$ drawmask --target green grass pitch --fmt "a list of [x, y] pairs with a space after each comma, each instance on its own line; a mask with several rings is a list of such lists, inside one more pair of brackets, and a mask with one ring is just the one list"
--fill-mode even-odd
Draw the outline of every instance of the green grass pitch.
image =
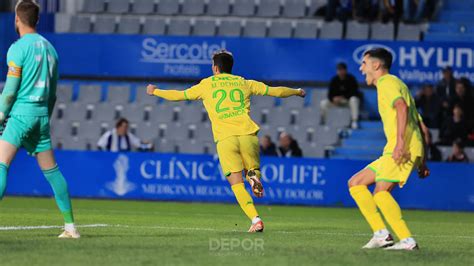
[[[257, 206], [267, 229], [262, 234], [247, 234], [249, 222], [237, 205], [221, 204], [90, 200], [73, 200], [77, 222], [80, 227], [82, 238], [78, 240], [61, 240], [56, 238], [60, 232], [61, 218], [52, 199], [7, 197], [0, 204], [0, 265], [184, 265], [388, 265], [474, 265], [474, 214], [425, 211], [405, 211], [404, 216], [422, 248], [415, 252], [374, 250], [359, 249], [370, 237], [369, 229], [357, 209], [321, 208], [282, 206]], [[56, 228], [37, 228], [37, 226], [59, 226]]]

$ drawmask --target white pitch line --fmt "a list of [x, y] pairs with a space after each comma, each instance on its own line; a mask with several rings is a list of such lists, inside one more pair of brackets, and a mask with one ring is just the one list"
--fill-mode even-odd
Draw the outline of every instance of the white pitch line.
[[[90, 228], [107, 227], [130, 228], [150, 229], [167, 230], [174, 230], [197, 231], [226, 232], [240, 232], [244, 233], [244, 231], [235, 230], [219, 229], [210, 228], [190, 227], [176, 227], [155, 225], [149, 226], [129, 225], [117, 224], [113, 225], [105, 224], [89, 224], [87, 225], [77, 225], [78, 228]], [[275, 230], [277, 231], [270, 231], [275, 233], [290, 234], [308, 234], [313, 235], [336, 236], [347, 236], [351, 237], [370, 236], [370, 234], [362, 233], [351, 233], [333, 232], [329, 232], [301, 231], [296, 231], [292, 232], [288, 231], [283, 231]], [[34, 230], [50, 229], [54, 229], [65, 228], [62, 226], [50, 226], [43, 225], [39, 226], [6, 226], [0, 227], [0, 231]], [[444, 235], [413, 235], [418, 237], [439, 238], [451, 238], [470, 239], [474, 239], [474, 236]]]
[[[33, 230], [52, 229], [64, 228], [64, 226], [52, 226], [42, 225], [40, 226], [2, 226], [0, 227], [0, 231], [9, 231], [28, 230]], [[89, 224], [87, 225], [77, 225], [77, 227], [81, 228], [88, 228], [93, 227], [91, 228], [98, 227], [107, 227], [110, 225], [104, 224]]]

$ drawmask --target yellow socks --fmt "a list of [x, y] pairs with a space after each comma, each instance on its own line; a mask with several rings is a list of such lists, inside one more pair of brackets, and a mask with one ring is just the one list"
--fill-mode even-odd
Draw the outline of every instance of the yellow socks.
[[361, 185], [355, 186], [349, 189], [351, 195], [357, 204], [362, 214], [365, 218], [374, 232], [381, 230], [386, 228], [381, 216], [377, 209], [376, 203], [373, 196], [367, 188], [367, 186]]
[[258, 216], [258, 214], [254, 205], [253, 200], [250, 195], [245, 189], [245, 187], [244, 183], [240, 183], [238, 184], [232, 185], [231, 187], [238, 202], [240, 206], [244, 212], [249, 218], [251, 220], [257, 216]]
[[375, 194], [375, 196], [373, 197], [376, 204], [395, 233], [400, 240], [407, 239], [405, 238], [411, 237], [411, 234], [404, 220], [403, 221], [401, 210], [398, 204], [394, 199], [390, 193], [386, 191], [382, 191]]

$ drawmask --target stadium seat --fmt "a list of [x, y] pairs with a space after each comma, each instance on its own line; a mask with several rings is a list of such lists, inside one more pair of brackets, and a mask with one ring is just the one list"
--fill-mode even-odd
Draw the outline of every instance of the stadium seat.
[[138, 34], [140, 33], [141, 23], [140, 18], [136, 17], [121, 17], [119, 23], [117, 32], [121, 34]]
[[56, 95], [57, 97], [57, 101], [60, 102], [68, 103], [72, 101], [73, 95], [73, 88], [72, 84], [58, 84], [57, 89]]
[[157, 103], [159, 98], [151, 96], [147, 94], [146, 93], [146, 87], [142, 86], [140, 86], [136, 88], [135, 93], [135, 103], [142, 105], [150, 105], [155, 106]]
[[166, 32], [166, 28], [167, 22], [166, 24], [166, 19], [162, 18], [149, 18], [147, 17], [144, 23], [143, 28], [143, 34], [154, 35], [164, 35]]
[[256, 109], [267, 108], [271, 108], [275, 106], [275, 98], [271, 97], [260, 96], [256, 96], [251, 98], [251, 104], [253, 107], [254, 105]]
[[304, 98], [298, 97], [288, 97], [290, 98], [285, 98], [281, 99], [281, 104], [283, 108], [304, 108], [305, 104], [305, 102]]
[[158, 4], [157, 13], [163, 15], [175, 15], [179, 13], [180, 3], [179, 1], [173, 0], [160, 0]]
[[197, 18], [195, 21], [193, 28], [193, 35], [196, 36], [215, 36], [216, 32], [216, 23], [215, 19], [209, 19]]
[[171, 123], [173, 120], [173, 116], [174, 110], [164, 105], [159, 105], [161, 106], [154, 107], [152, 111], [152, 119], [158, 123]]
[[180, 151], [181, 153], [194, 154], [203, 154], [204, 152], [204, 147], [203, 143], [195, 140], [187, 140], [189, 141], [185, 141], [180, 147]]
[[128, 13], [130, 9], [130, 0], [111, 0], [113, 1], [108, 1], [108, 5], [107, 12], [110, 13], [117, 14], [121, 14]]
[[112, 104], [125, 104], [130, 102], [130, 94], [131, 96], [130, 90], [130, 86], [128, 85], [110, 85], [109, 87], [108, 85], [107, 98], [107, 102], [111, 103]]
[[419, 41], [420, 39], [421, 27], [418, 25], [410, 25], [402, 23], [398, 24], [398, 29], [397, 40], [402, 41]]
[[105, 1], [103, 0], [83, 0], [83, 5], [81, 11], [81, 12], [88, 13], [99, 13], [104, 12], [105, 6]]
[[256, 7], [254, 6], [256, 5], [255, 0], [239, 0], [237, 5], [234, 1], [232, 12], [232, 15], [236, 16], [245, 17], [250, 17], [254, 15]]
[[281, 5], [281, 1], [279, 0], [260, 0], [259, 5], [257, 5], [257, 16], [262, 17], [278, 17], [280, 14]]
[[143, 141], [147, 141], [153, 143], [158, 136], [158, 125], [155, 123], [141, 123], [139, 124], [138, 124], [136, 133], [137, 137], [141, 139]]
[[442, 157], [442, 161], [446, 161], [451, 154], [452, 152], [452, 147], [450, 146], [438, 146], [439, 151], [440, 150]]
[[347, 23], [347, 27], [345, 39], [352, 40], [367, 40], [369, 37], [369, 24], [364, 23], [360, 23], [356, 21], [350, 21]]
[[71, 20], [71, 25], [70, 32], [75, 33], [87, 33], [91, 32], [91, 16], [85, 15], [76, 15], [78, 16], [73, 16]]
[[202, 122], [202, 115], [203, 111], [201, 106], [197, 104], [190, 104], [190, 105], [183, 107], [180, 112], [178, 121], [185, 124], [192, 123], [197, 123]]
[[305, 16], [307, 7], [306, 5], [307, 1], [305, 0], [285, 0], [283, 10], [283, 15], [284, 17], [295, 18], [300, 18]]
[[324, 127], [320, 127], [316, 128], [315, 137], [316, 135], [316, 143], [326, 146], [327, 145], [332, 145], [337, 143], [339, 139], [338, 132], [338, 130], [334, 127], [326, 126], [322, 126]]
[[156, 139], [154, 143], [156, 153], [157, 152], [166, 153], [170, 153], [175, 152], [175, 146], [174, 141], [160, 138], [162, 139]]
[[87, 150], [88, 145], [89, 143], [86, 139], [78, 137], [74, 137], [66, 140], [65, 138], [61, 143], [62, 149], [65, 150], [75, 150], [82, 151]]
[[123, 111], [122, 116], [131, 122], [139, 124], [145, 122], [145, 106], [136, 104], [129, 104], [124, 106], [124, 110]]
[[325, 156], [325, 148], [324, 146], [317, 143], [309, 143], [311, 144], [303, 145], [301, 147], [303, 152], [303, 156], [305, 157], [314, 158], [324, 158]]
[[371, 26], [371, 39], [374, 40], [394, 40], [395, 32], [393, 23], [372, 23]]
[[132, 9], [132, 13], [137, 14], [150, 14], [155, 12], [155, 1], [153, 0], [134, 0], [133, 2]]
[[182, 8], [181, 13], [183, 15], [194, 15], [192, 16], [200, 15], [204, 14], [205, 8], [205, 0], [183, 0]]
[[94, 33], [103, 34], [108, 34], [113, 33], [115, 32], [116, 24], [116, 17], [112, 16], [97, 16], [93, 27], [93, 31]]
[[114, 123], [118, 119], [120, 115], [118, 115], [115, 106], [111, 105], [107, 103], [102, 103], [94, 106], [93, 119], [94, 121], [103, 122]]
[[79, 93], [78, 102], [85, 103], [96, 103], [101, 101], [102, 97], [102, 89], [101, 85], [80, 85], [79, 88]]
[[300, 115], [302, 118], [300, 119], [301, 125], [302, 126], [307, 126], [318, 127], [318, 126], [320, 122], [320, 108], [318, 107], [312, 107], [308, 108], [305, 108], [300, 110]]
[[230, 12], [230, 6], [231, 8], [230, 1], [232, 0], [209, 0], [207, 7], [207, 15], [214, 16], [227, 16]]
[[243, 32], [243, 36], [246, 37], [266, 37], [267, 31], [267, 22], [264, 20], [247, 20], [244, 27]]
[[333, 107], [328, 110], [327, 118], [326, 120], [328, 125], [329, 125], [336, 128], [342, 128], [346, 127], [350, 124], [351, 120], [350, 112], [349, 108], [343, 107]]
[[311, 90], [311, 101], [310, 105], [319, 109], [321, 100], [326, 99], [327, 99], [327, 97], [328, 91], [325, 89], [313, 89], [315, 90]]
[[101, 136], [101, 130], [100, 123], [93, 121], [84, 121], [79, 123], [78, 131], [78, 135], [82, 138], [89, 139], [93, 139], [97, 141]]
[[219, 24], [219, 25], [217, 33], [218, 36], [237, 37], [241, 35], [242, 28], [242, 24], [241, 20], [233, 19], [222, 19]]
[[87, 108], [87, 104], [76, 103], [73, 103], [69, 104], [65, 104], [66, 108], [64, 114], [64, 118], [68, 121], [76, 121], [81, 122], [86, 120]]
[[167, 33], [168, 35], [177, 36], [186, 36], [190, 35], [191, 29], [191, 24], [189, 19], [183, 18], [171, 18], [169, 24]]
[[327, 22], [323, 23], [321, 27], [320, 32], [319, 38], [324, 39], [342, 39], [343, 31], [343, 26], [341, 22], [337, 21], [332, 21], [334, 22]]
[[279, 38], [291, 38], [293, 33], [293, 23], [290, 21], [283, 21], [273, 20], [270, 25], [269, 30], [268, 37]]
[[294, 32], [294, 38], [310, 39], [314, 39], [317, 38], [318, 32], [318, 22], [316, 21], [297, 21], [296, 26]]
[[205, 124], [200, 124], [197, 126], [195, 135], [197, 140], [205, 142], [206, 141], [213, 141], [213, 136], [210, 123], [203, 123]]

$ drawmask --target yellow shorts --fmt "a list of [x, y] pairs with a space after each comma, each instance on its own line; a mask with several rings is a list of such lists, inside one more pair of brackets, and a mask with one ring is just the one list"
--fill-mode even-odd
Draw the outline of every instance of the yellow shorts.
[[244, 135], [242, 136], [232, 136], [218, 142], [217, 145], [217, 151], [219, 158], [220, 163], [224, 174], [228, 176], [232, 173], [240, 172], [244, 170], [244, 169], [249, 170], [260, 169], [259, 144], [257, 135]]
[[415, 157], [410, 160], [406, 163], [399, 165], [397, 165], [393, 159], [391, 154], [387, 154], [382, 156], [378, 159], [371, 163], [365, 168], [367, 168], [375, 172], [376, 176], [375, 182], [383, 181], [388, 182], [399, 183], [399, 187], [403, 187], [407, 181], [412, 171], [419, 165], [421, 158], [419, 157]]

